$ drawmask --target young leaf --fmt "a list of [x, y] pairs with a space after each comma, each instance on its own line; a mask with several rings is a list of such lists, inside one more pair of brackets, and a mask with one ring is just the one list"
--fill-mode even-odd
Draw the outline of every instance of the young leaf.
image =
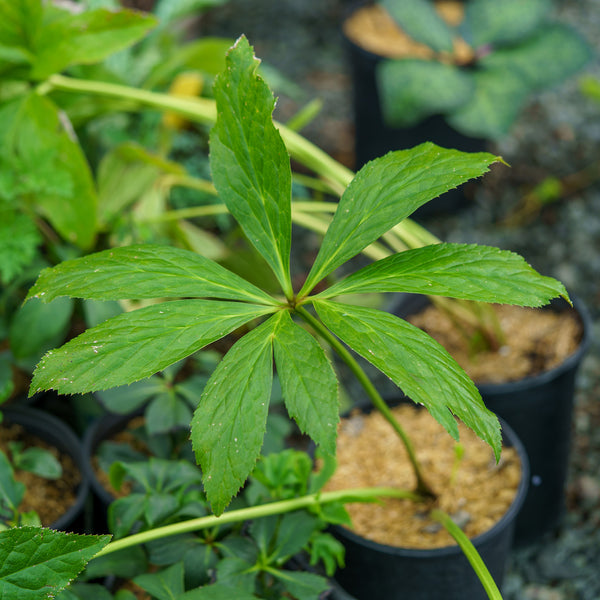
[[216, 515], [221, 514], [233, 496], [241, 487], [254, 467], [262, 446], [271, 391], [273, 359], [272, 339], [278, 322], [275, 318], [271, 318], [236, 342], [221, 362], [209, 380], [193, 417], [191, 439], [197, 460], [203, 471], [206, 494]]
[[78, 535], [40, 528], [25, 527], [15, 528], [0, 532], [0, 597], [15, 600], [45, 600], [63, 590], [83, 569], [89, 560], [109, 542], [111, 536]]
[[27, 298], [38, 297], [48, 301], [58, 296], [66, 296], [104, 300], [167, 298], [216, 298], [226, 300], [239, 300], [274, 305], [276, 301], [260, 289], [216, 263], [193, 252], [173, 247], [148, 244], [114, 248], [63, 262], [54, 267], [42, 271], [36, 283], [29, 291]]
[[290, 594], [298, 600], [313, 600], [329, 589], [330, 585], [326, 578], [309, 572], [282, 570], [273, 570], [273, 575], [279, 579], [283, 583]]
[[35, 56], [31, 77], [35, 79], [43, 79], [68, 67], [77, 64], [89, 64], [101, 61], [108, 56], [132, 44], [140, 39], [156, 25], [156, 19], [151, 15], [129, 10], [112, 11], [101, 9], [83, 12], [79, 14], [70, 14], [54, 8], [46, 8], [49, 17], [37, 37], [34, 50]]
[[436, 11], [433, 3], [428, 0], [381, 0], [379, 2], [398, 24], [411, 38], [426, 45], [439, 52], [452, 52], [454, 35], [451, 29]]
[[332, 367], [323, 350], [311, 334], [293, 322], [288, 312], [281, 311], [278, 316], [278, 323], [274, 339], [274, 348], [275, 360], [285, 402], [288, 412], [296, 421], [301, 431], [308, 434], [327, 454], [335, 454], [337, 424], [339, 420], [338, 387], [336, 377]]
[[11, 512], [16, 511], [23, 498], [25, 491], [25, 485], [21, 482], [16, 480], [14, 476], [14, 472], [11, 464], [4, 452], [0, 450], [0, 509], [10, 509]]
[[62, 122], [58, 108], [46, 97], [32, 93], [2, 107], [0, 118], [0, 140], [4, 155], [12, 155], [18, 175], [19, 193], [36, 212], [47, 219], [64, 239], [83, 248], [89, 248], [94, 240], [96, 229], [96, 194], [90, 168], [80, 146], [72, 139]]
[[592, 56], [591, 48], [578, 32], [566, 25], [559, 23], [553, 23], [547, 25], [533, 36], [516, 46], [499, 49], [482, 59], [481, 64], [486, 69], [501, 69], [512, 72], [522, 80], [522, 84], [529, 89], [538, 90], [546, 88], [561, 82], [568, 77], [576, 73], [589, 61]]
[[386, 123], [394, 127], [405, 127], [413, 125], [433, 114], [445, 114], [454, 110], [469, 100], [474, 91], [474, 85], [471, 76], [461, 68], [431, 60], [405, 59], [380, 61], [376, 73], [381, 102], [381, 107]]
[[134, 582], [146, 591], [154, 598], [158, 600], [173, 600], [180, 597], [184, 592], [184, 571], [182, 562], [178, 562], [173, 565], [156, 573], [152, 573], [140, 575], [134, 578]]
[[43, 389], [54, 389], [63, 394], [91, 392], [127, 384], [149, 376], [190, 355], [205, 346], [217, 340], [253, 319], [269, 313], [273, 309], [263, 306], [232, 302], [204, 300], [182, 300], [157, 304], [119, 315], [87, 331], [56, 350], [48, 352], [42, 359], [35, 370], [31, 388], [32, 394]]
[[243, 35], [228, 54], [226, 71], [217, 77], [214, 89], [218, 115], [210, 137], [210, 160], [214, 183], [221, 197], [252, 243], [270, 265], [285, 293], [292, 295], [289, 266], [291, 239], [291, 170], [289, 156], [283, 142], [272, 121], [274, 99], [268, 87], [256, 73], [259, 63], [246, 39]]
[[482, 439], [490, 445], [499, 459], [501, 446], [500, 426], [497, 417], [486, 408], [476, 387], [466, 374], [444, 348], [423, 331], [390, 314], [377, 310], [318, 300], [314, 302], [315, 309], [325, 325], [347, 345], [389, 377], [413, 401], [424, 405], [434, 417], [454, 438], [458, 440], [458, 429], [452, 413], [458, 417]]
[[467, 153], [442, 148], [428, 142], [411, 149], [392, 152], [365, 165], [355, 177], [343, 194], [315, 261], [299, 296], [307, 293], [323, 278], [385, 233], [428, 201], [472, 178], [480, 176], [486, 172], [491, 164], [502, 159], [486, 153]]
[[335, 284], [316, 296], [320, 298], [329, 298], [343, 294], [374, 292], [407, 292], [451, 297], [460, 299], [538, 307], [548, 303], [550, 299], [559, 296], [569, 298], [563, 284], [552, 278], [539, 275], [522, 257], [514, 253], [487, 246], [443, 243], [405, 251], [373, 263]]
[[465, 4], [465, 23], [471, 35], [474, 47], [478, 47], [488, 44], [496, 46], [501, 45], [516, 44], [542, 26], [552, 8], [551, 0], [529, 0], [525, 3], [521, 0], [504, 0], [499, 3], [492, 0], [473, 0]]
[[466, 135], [493, 139], [498, 138], [506, 134], [518, 116], [528, 97], [530, 89], [523, 78], [515, 69], [509, 66], [505, 68], [483, 69], [475, 71], [472, 75], [475, 86], [475, 92], [469, 101], [446, 117], [447, 122], [458, 131]]

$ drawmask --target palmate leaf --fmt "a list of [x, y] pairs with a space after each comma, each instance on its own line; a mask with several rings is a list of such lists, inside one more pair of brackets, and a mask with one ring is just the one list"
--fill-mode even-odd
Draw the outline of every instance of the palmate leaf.
[[458, 428], [452, 414], [456, 415], [482, 439], [493, 448], [496, 458], [500, 457], [501, 444], [500, 427], [497, 417], [485, 407], [477, 388], [462, 369], [443, 347], [424, 332], [403, 320], [382, 311], [318, 300], [313, 303], [322, 322], [348, 346], [383, 372], [415, 402], [423, 404], [433, 416], [454, 438], [458, 440]]
[[38, 297], [48, 301], [60, 296], [66, 296], [102, 300], [166, 298], [179, 298], [184, 297], [238, 300], [274, 305], [276, 301], [260, 289], [211, 260], [193, 252], [173, 247], [148, 244], [115, 248], [71, 260], [65, 261], [54, 267], [42, 271], [36, 283], [29, 291], [27, 298]]
[[328, 454], [335, 454], [337, 424], [339, 420], [338, 389], [337, 380], [333, 369], [322, 348], [308, 332], [293, 322], [288, 313], [282, 311], [277, 315], [278, 323], [275, 333], [274, 342], [275, 360], [285, 402], [288, 412], [296, 421], [301, 431], [307, 434]]
[[190, 299], [157, 304], [119, 315], [85, 332], [58, 349], [48, 352], [42, 359], [35, 370], [30, 390], [31, 395], [42, 390], [54, 389], [63, 394], [85, 393], [128, 384], [149, 376], [184, 358], [233, 331], [253, 319], [267, 314], [274, 309], [264, 306], [232, 302]]
[[215, 514], [220, 515], [231, 499], [245, 482], [259, 456], [264, 437], [273, 376], [273, 335], [279, 320], [272, 317], [235, 343], [213, 373], [206, 386], [192, 420], [191, 440], [197, 460], [203, 470], [205, 491]]
[[359, 172], [342, 195], [334, 217], [327, 231], [316, 259], [299, 296], [307, 293], [322, 279], [346, 261], [357, 254], [421, 206], [430, 200], [470, 179], [484, 175], [492, 163], [502, 160], [488, 153], [466, 153], [455, 150], [448, 150], [428, 142], [411, 149], [392, 152], [365, 165]]
[[259, 63], [243, 35], [228, 54], [226, 71], [217, 77], [214, 89], [218, 115], [210, 137], [210, 160], [214, 183], [221, 197], [252, 243], [269, 264], [286, 294], [292, 294], [289, 267], [291, 240], [291, 170], [289, 156], [283, 142], [272, 121], [274, 99], [268, 87], [256, 73]]
[[406, 127], [417, 123], [430, 115], [445, 114], [454, 110], [469, 100], [474, 91], [473, 79], [464, 69], [432, 60], [403, 59], [382, 61], [378, 64], [376, 73], [383, 115], [386, 123], [394, 127]]
[[560, 281], [539, 274], [520, 256], [512, 252], [486, 246], [443, 243], [405, 251], [373, 263], [340, 281], [315, 297], [322, 298], [331, 298], [337, 295], [372, 292], [406, 292], [445, 296], [459, 299], [537, 307], [546, 304], [558, 295], [568, 298], [567, 292]]
[[77, 535], [46, 529], [30, 527], [21, 527], [0, 532], [0, 598], [15, 600], [45, 600], [52, 598], [67, 586], [83, 569], [89, 560], [109, 542], [110, 536]]

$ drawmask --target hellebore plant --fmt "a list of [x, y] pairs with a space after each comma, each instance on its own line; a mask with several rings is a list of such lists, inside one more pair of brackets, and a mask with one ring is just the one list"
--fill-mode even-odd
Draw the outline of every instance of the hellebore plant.
[[[152, 245], [116, 248], [68, 261], [43, 272], [27, 297], [50, 301], [59, 295], [102, 300], [131, 299], [163, 299], [157, 303], [113, 317], [45, 355], [35, 371], [30, 393], [52, 388], [63, 394], [90, 392], [127, 384], [148, 377], [246, 324], [251, 329], [232, 346], [209, 379], [191, 422], [191, 437], [208, 501], [219, 522], [234, 517], [224, 510], [253, 470], [261, 450], [275, 364], [288, 412], [326, 455], [334, 455], [339, 414], [336, 374], [316, 337], [330, 345], [349, 366], [371, 399], [405, 443], [418, 481], [414, 492], [394, 491], [417, 499], [433, 494], [421, 469], [410, 440], [354, 358], [352, 350], [389, 376], [413, 401], [420, 403], [457, 439], [456, 414], [500, 455], [501, 439], [498, 418], [486, 409], [475, 386], [445, 350], [425, 333], [389, 313], [336, 301], [339, 296], [370, 292], [413, 292], [472, 300], [539, 307], [558, 295], [568, 298], [563, 285], [537, 273], [518, 255], [494, 248], [461, 244], [436, 244], [401, 252], [374, 262], [315, 295], [314, 287], [432, 198], [488, 170], [500, 158], [485, 153], [467, 154], [426, 143], [410, 150], [393, 152], [364, 166], [344, 192], [302, 289], [293, 289], [290, 273], [291, 231], [291, 170], [288, 152], [271, 118], [274, 101], [269, 89], [256, 74], [258, 62], [244, 36], [228, 54], [226, 71], [215, 82], [218, 119], [211, 133], [211, 165], [215, 187], [230, 212], [272, 270], [281, 288], [281, 295], [271, 295], [210, 260], [189, 251]], [[145, 540], [132, 536], [109, 545], [105, 553]], [[257, 517], [280, 506], [253, 507], [245, 518]], [[300, 504], [328, 501], [329, 495], [297, 499]], [[366, 497], [395, 493], [388, 490], [364, 491]], [[176, 531], [139, 534], [160, 537]], [[177, 525], [192, 531], [198, 523]], [[357, 490], [340, 498], [361, 495]], [[437, 517], [453, 530], [443, 515]]]

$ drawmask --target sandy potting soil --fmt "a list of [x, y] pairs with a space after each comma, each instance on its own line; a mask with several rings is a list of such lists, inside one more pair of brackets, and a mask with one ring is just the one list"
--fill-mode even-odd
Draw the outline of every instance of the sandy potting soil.
[[[399, 405], [392, 410], [412, 440], [426, 479], [438, 497], [434, 502], [424, 504], [402, 499], [387, 499], [381, 504], [366, 503], [348, 505], [355, 532], [364, 537], [388, 545], [410, 548], [433, 548], [453, 545], [454, 541], [446, 531], [428, 516], [429, 509], [436, 507], [451, 515], [471, 538], [488, 530], [505, 514], [515, 497], [521, 476], [520, 461], [514, 448], [503, 448], [501, 462], [496, 464], [491, 448], [459, 422], [460, 444], [465, 452], [459, 460], [455, 450], [456, 444], [444, 428], [435, 421], [428, 412], [409, 405]], [[389, 486], [414, 490], [415, 478], [402, 443], [389, 424], [377, 411], [366, 414], [355, 411], [349, 418], [342, 421], [339, 431], [337, 449], [338, 468], [326, 489]]]

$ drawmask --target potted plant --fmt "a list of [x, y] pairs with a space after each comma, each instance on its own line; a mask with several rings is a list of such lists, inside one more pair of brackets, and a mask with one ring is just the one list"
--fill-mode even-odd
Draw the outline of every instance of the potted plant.
[[591, 57], [591, 49], [578, 33], [566, 25], [550, 18], [552, 3], [547, 0], [537, 0], [526, 3], [516, 1], [493, 3], [488, 0], [476, 0], [463, 3], [425, 0], [384, 0], [374, 3], [364, 3], [353, 9], [342, 24], [353, 77], [356, 138], [356, 157], [358, 166], [393, 149], [407, 148], [428, 140], [443, 146], [470, 151], [484, 150], [487, 141], [496, 139], [506, 134], [533, 93], [557, 84], [580, 69]]
[[[283, 294], [274, 297], [207, 259], [180, 249], [150, 245], [116, 248], [70, 261], [43, 272], [28, 296], [49, 300], [62, 294], [104, 300], [129, 298], [187, 298], [153, 304], [112, 318], [46, 355], [36, 370], [31, 392], [48, 387], [67, 393], [89, 391], [127, 384], [153, 374], [248, 322], [252, 330], [235, 343], [210, 378], [192, 422], [192, 442], [202, 470], [205, 490], [213, 511], [220, 515], [249, 475], [260, 451], [270, 392], [274, 355], [288, 411], [326, 453], [335, 454], [336, 424], [338, 420], [337, 384], [331, 365], [314, 337], [291, 318], [300, 318], [339, 353], [363, 385], [367, 394], [411, 449], [408, 438], [342, 341], [388, 375], [415, 401], [423, 403], [450, 433], [457, 436], [455, 414], [492, 446], [497, 457], [500, 451], [500, 430], [496, 417], [485, 408], [476, 389], [452, 359], [430, 338], [404, 322], [381, 311], [336, 303], [332, 298], [352, 292], [418, 290], [472, 300], [538, 305], [557, 295], [568, 296], [560, 282], [539, 275], [518, 256], [492, 248], [468, 245], [438, 244], [399, 253], [376, 262], [313, 296], [314, 286], [435, 195], [484, 172], [498, 158], [487, 154], [470, 155], [425, 144], [412, 150], [393, 153], [366, 166], [345, 190], [308, 277], [299, 292], [293, 289], [290, 277], [291, 218], [289, 157], [271, 118], [273, 99], [268, 89], [255, 74], [256, 62], [244, 37], [229, 54], [227, 69], [215, 88], [219, 117], [211, 135], [211, 162], [215, 184], [224, 203], [274, 272]], [[421, 499], [432, 494], [414, 453], [411, 460], [418, 481], [415, 492]], [[437, 516], [466, 546], [469, 559], [477, 561], [463, 535], [442, 515]], [[481, 575], [489, 591], [495, 586], [488, 576]], [[487, 269], [493, 264], [495, 279], [490, 280]]]

